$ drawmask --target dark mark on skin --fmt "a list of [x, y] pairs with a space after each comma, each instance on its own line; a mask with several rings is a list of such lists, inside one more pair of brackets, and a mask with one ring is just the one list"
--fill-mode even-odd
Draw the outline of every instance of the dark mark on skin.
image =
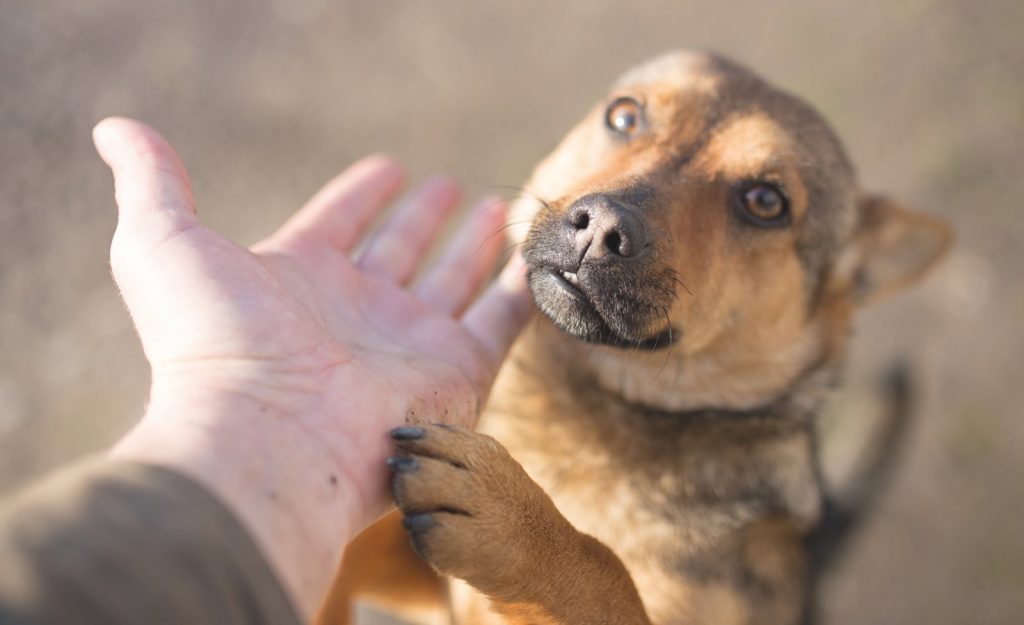
[[337, 477], [333, 474], [329, 476], [328, 480], [331, 486], [336, 486], [338, 482]]

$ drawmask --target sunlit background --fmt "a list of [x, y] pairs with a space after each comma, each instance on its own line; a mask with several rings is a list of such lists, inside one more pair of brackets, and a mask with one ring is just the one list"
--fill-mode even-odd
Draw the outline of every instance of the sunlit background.
[[[93, 152], [88, 132], [97, 119], [113, 113], [140, 117], [162, 130], [180, 151], [191, 172], [202, 218], [239, 241], [251, 242], [271, 230], [331, 175], [367, 151], [387, 151], [405, 161], [417, 177], [447, 171], [464, 180], [471, 195], [522, 184], [532, 166], [627, 67], [659, 52], [678, 47], [708, 48], [725, 53], [815, 104], [843, 137], [867, 187], [890, 193], [955, 223], [958, 245], [941, 270], [911, 294], [880, 305], [860, 317], [846, 389], [833, 406], [834, 421], [857, 424], [860, 411], [869, 412], [873, 375], [899, 356], [913, 363], [920, 401], [910, 440], [881, 506], [825, 588], [827, 623], [1015, 624], [1024, 621], [1024, 339], [1024, 170], [1024, 3], [1017, 1], [910, 0], [806, 2], [720, 1], [441, 2], [281, 0], [54, 1], [0, 0], [0, 490], [8, 491], [44, 469], [108, 444], [143, 411], [148, 371], [108, 272], [107, 250], [115, 219], [110, 176]], [[843, 453], [842, 437], [829, 448]]]

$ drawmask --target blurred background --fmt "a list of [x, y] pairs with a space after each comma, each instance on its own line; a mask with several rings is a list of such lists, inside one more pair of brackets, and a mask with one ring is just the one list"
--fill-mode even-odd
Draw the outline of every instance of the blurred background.
[[[959, 242], [942, 269], [909, 295], [879, 305], [860, 316], [845, 390], [835, 400], [828, 422], [853, 432], [870, 408], [875, 375], [897, 357], [912, 362], [921, 397], [909, 444], [881, 505], [825, 588], [826, 623], [1020, 623], [1024, 618], [1024, 419], [1024, 356], [1024, 225], [1020, 204], [1024, 191], [1024, 4], [1019, 0], [840, 0], [827, 3], [695, 0], [675, 2], [589, 0], [577, 2], [427, 2], [294, 0], [0, 1], [0, 493], [59, 463], [105, 446], [142, 412], [149, 373], [107, 270], [107, 250], [115, 219], [110, 176], [91, 148], [90, 127], [104, 115], [138, 116], [162, 130], [181, 153], [192, 175], [201, 214], [208, 223], [242, 242], [253, 242], [281, 222], [329, 177], [365, 152], [386, 151], [406, 162], [416, 177], [446, 171], [464, 180], [471, 195], [524, 182], [531, 168], [622, 71], [654, 54], [677, 47], [707, 48], [725, 53], [815, 104], [843, 137], [866, 187], [887, 192], [954, 222]], [[830, 463], [842, 463], [844, 437], [830, 438]]]

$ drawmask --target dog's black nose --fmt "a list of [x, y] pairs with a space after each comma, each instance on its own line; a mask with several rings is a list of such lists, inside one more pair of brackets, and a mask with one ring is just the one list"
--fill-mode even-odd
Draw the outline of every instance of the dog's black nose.
[[645, 248], [649, 239], [645, 224], [635, 211], [603, 194], [594, 194], [582, 197], [572, 204], [567, 212], [566, 219], [572, 235], [579, 262], [599, 259], [609, 256], [620, 259], [627, 259], [639, 255]]

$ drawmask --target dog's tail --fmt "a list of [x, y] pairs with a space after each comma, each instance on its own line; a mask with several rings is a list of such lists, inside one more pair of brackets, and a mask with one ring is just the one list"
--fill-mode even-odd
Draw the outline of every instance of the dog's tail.
[[[883, 377], [880, 386], [884, 401], [884, 413], [850, 474], [843, 484], [835, 487], [826, 497], [823, 517], [816, 529], [808, 536], [811, 584], [816, 584], [825, 572], [841, 559], [852, 538], [865, 519], [873, 513], [905, 445], [913, 420], [915, 392], [909, 366], [901, 361], [893, 364]], [[808, 605], [804, 624], [815, 623], [816, 606]], [[811, 602], [817, 593], [812, 592], [807, 594]]]

